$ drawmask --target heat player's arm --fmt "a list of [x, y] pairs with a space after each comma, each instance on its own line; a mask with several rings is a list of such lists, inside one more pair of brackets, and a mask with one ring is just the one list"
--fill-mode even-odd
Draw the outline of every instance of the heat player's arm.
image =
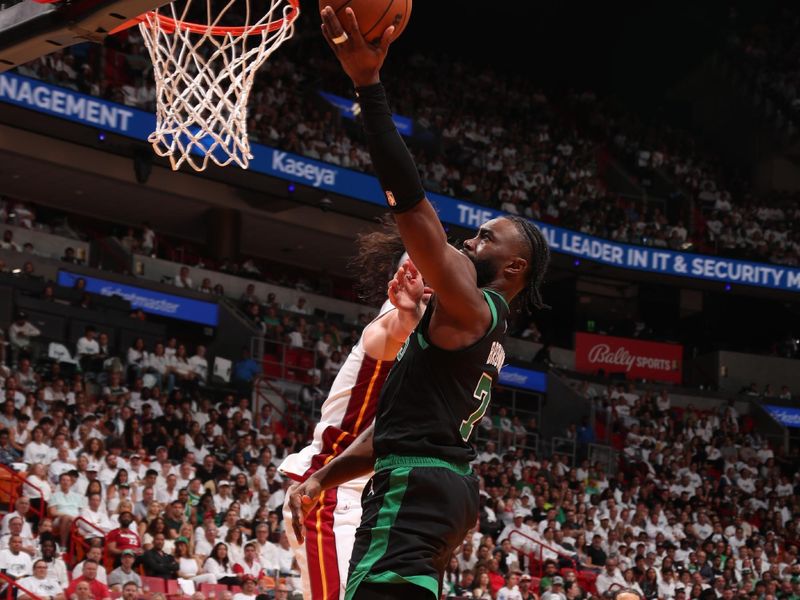
[[448, 243], [445, 232], [433, 207], [427, 199], [414, 161], [394, 124], [384, 89], [381, 83], [356, 88], [361, 109], [368, 146], [374, 168], [394, 215], [405, 246], [412, 260], [424, 277], [426, 284], [436, 289], [438, 306], [452, 319], [474, 328], [477, 321], [488, 321], [489, 315], [486, 303], [476, 284], [476, 273], [471, 261]]
[[322, 491], [335, 487], [362, 476], [369, 474], [374, 470], [375, 460], [373, 445], [374, 423], [366, 429], [346, 448], [344, 452], [311, 476], [317, 481]]

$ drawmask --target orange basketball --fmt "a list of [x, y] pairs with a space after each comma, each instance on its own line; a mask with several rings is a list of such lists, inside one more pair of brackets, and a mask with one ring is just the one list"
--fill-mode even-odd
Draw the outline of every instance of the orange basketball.
[[345, 17], [344, 10], [349, 7], [354, 11], [358, 22], [360, 31], [369, 42], [374, 42], [379, 39], [388, 26], [394, 25], [395, 29], [393, 39], [397, 38], [404, 30], [408, 22], [412, 7], [412, 0], [319, 0], [320, 11], [326, 6], [330, 6], [335, 10], [337, 17], [341, 22]]

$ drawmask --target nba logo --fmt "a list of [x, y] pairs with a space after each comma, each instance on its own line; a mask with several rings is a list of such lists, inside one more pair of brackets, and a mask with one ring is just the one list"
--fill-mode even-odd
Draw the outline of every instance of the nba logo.
[[386, 189], [385, 193], [389, 206], [393, 207], [396, 206], [396, 201], [392, 192]]

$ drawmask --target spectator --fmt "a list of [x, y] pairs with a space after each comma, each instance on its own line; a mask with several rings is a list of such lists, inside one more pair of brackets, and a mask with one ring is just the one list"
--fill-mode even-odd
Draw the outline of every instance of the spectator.
[[0, 249], [5, 250], [10, 250], [18, 252], [22, 251], [21, 247], [13, 240], [13, 230], [5, 230], [2, 241], [0, 241]]
[[286, 307], [286, 311], [287, 310], [294, 313], [305, 315], [309, 315], [312, 313], [312, 309], [307, 305], [306, 298], [302, 296], [297, 298], [295, 303], [290, 305]]
[[9, 540], [9, 544], [7, 549], [0, 550], [0, 565], [7, 576], [13, 579], [18, 580], [33, 574], [32, 561], [30, 555], [22, 550], [23, 542], [21, 536], [11, 536]]
[[73, 482], [71, 475], [68, 473], [62, 473], [59, 478], [59, 489], [52, 495], [48, 510], [49, 516], [54, 519], [54, 525], [60, 533], [61, 543], [62, 547], [68, 547], [70, 531], [74, 520], [79, 516], [80, 512], [84, 505], [85, 501], [84, 497], [72, 490]]
[[86, 326], [84, 336], [78, 339], [76, 347], [76, 356], [84, 370], [102, 370], [102, 364], [97, 364], [95, 360], [100, 354], [100, 346], [97, 337], [97, 330], [92, 326]]
[[213, 294], [214, 292], [211, 282], [210, 278], [202, 278], [201, 284], [198, 286], [197, 291], [201, 293], [208, 294]]
[[61, 258], [61, 262], [66, 262], [72, 264], [79, 264], [82, 262], [77, 257], [74, 248], [70, 247], [66, 247], [64, 254]]
[[32, 538], [31, 524], [27, 522], [27, 516], [31, 506], [30, 499], [25, 496], [21, 496], [15, 500], [14, 507], [14, 511], [10, 512], [3, 517], [0, 533], [5, 535], [11, 532], [11, 521], [14, 519], [19, 519], [21, 523], [22, 527], [20, 534], [26, 538]]
[[[142, 542], [137, 532], [130, 529], [135, 519], [130, 511], [124, 511], [119, 514], [119, 527], [111, 530], [106, 537], [106, 545], [108, 553], [113, 557], [124, 557], [126, 553], [130, 553], [136, 556], [143, 554]], [[122, 580], [121, 584], [126, 583]]]
[[240, 298], [240, 305], [243, 307], [253, 304], [260, 305], [260, 302], [256, 294], [255, 289], [255, 285], [251, 283], [246, 285], [246, 288]]
[[202, 565], [200, 560], [190, 554], [188, 540], [182, 536], [176, 540], [175, 546], [174, 555], [179, 567], [177, 574], [177, 578], [191, 581], [196, 584], [203, 583], [216, 583], [216, 576], [208, 573], [201, 573], [200, 570]]
[[193, 283], [190, 274], [189, 268], [186, 266], [182, 266], [179, 271], [179, 272], [175, 277], [173, 282], [175, 286], [186, 289], [193, 290]]
[[66, 591], [66, 597], [71, 598], [76, 592], [76, 588], [80, 585], [85, 583], [89, 585], [91, 597], [96, 600], [110, 600], [111, 596], [110, 591], [107, 586], [97, 579], [98, 562], [89, 559], [84, 562], [82, 574], [78, 577], [73, 579]]
[[[14, 448], [10, 440], [9, 431], [7, 428], [0, 428], [0, 464], [9, 465], [19, 461], [21, 454], [18, 450]], [[5, 405], [11, 407], [12, 414], [14, 410], [14, 406], [13, 402], [6, 402]]]
[[139, 246], [143, 254], [148, 255], [154, 255], [156, 251], [156, 234], [148, 222], [144, 222], [142, 225], [141, 241]]
[[524, 573], [520, 576], [519, 583], [519, 598], [522, 600], [538, 600], [538, 597], [531, 588], [531, 577], [528, 573]]
[[506, 576], [506, 582], [504, 586], [497, 591], [496, 600], [519, 600], [523, 597], [520, 592], [518, 583], [519, 581], [519, 574], [516, 572], [509, 572]]
[[214, 576], [218, 584], [229, 585], [241, 585], [241, 578], [235, 572], [228, 556], [228, 548], [225, 543], [220, 542], [216, 544], [208, 557], [205, 561], [203, 567], [203, 571]]
[[76, 564], [72, 571], [72, 576], [73, 580], [80, 577], [82, 575], [87, 564], [92, 562], [96, 563], [95, 577], [100, 583], [107, 584], [107, 572], [105, 568], [102, 564], [103, 554], [102, 539], [95, 538], [89, 541], [91, 546], [86, 553], [86, 559]]
[[12, 539], [19, 538], [22, 542], [21, 550], [29, 555], [33, 558], [37, 552], [35, 541], [31, 536], [25, 536], [22, 534], [23, 528], [23, 521], [20, 517], [16, 516], [9, 522], [9, 533], [0, 536], [0, 550], [10, 548]]
[[133, 570], [133, 565], [136, 560], [136, 553], [132, 550], [123, 550], [120, 555], [120, 566], [115, 569], [108, 574], [108, 585], [112, 592], [120, 592], [128, 582], [133, 582], [140, 590], [142, 586], [142, 579], [137, 572]]
[[250, 351], [247, 347], [242, 347], [241, 359], [233, 365], [232, 383], [245, 395], [249, 395], [249, 391], [256, 376], [262, 373], [261, 367], [250, 355]]
[[557, 575], [552, 578], [552, 587], [541, 595], [541, 600], [567, 600], [567, 596], [564, 592], [564, 582], [562, 577]]
[[41, 335], [41, 331], [28, 321], [27, 314], [21, 311], [17, 313], [15, 320], [9, 328], [9, 337], [12, 353], [12, 362], [17, 363], [22, 355], [34, 359], [36, 358], [37, 350], [34, 339]]
[[146, 551], [142, 554], [141, 563], [147, 576], [158, 577], [166, 579], [175, 579], [179, 570], [179, 565], [173, 556], [163, 551], [164, 547], [165, 537], [163, 533], [156, 533], [153, 537], [153, 545], [151, 549]]
[[202, 345], [197, 345], [195, 353], [188, 361], [189, 365], [196, 378], [197, 383], [200, 385], [204, 385], [207, 381], [208, 369], [208, 362], [206, 358], [206, 348]]
[[233, 570], [239, 577], [243, 579], [248, 576], [259, 579], [266, 574], [262, 565], [258, 558], [258, 548], [256, 542], [250, 542], [244, 545], [244, 556], [242, 560], [236, 562], [233, 566]]
[[18, 580], [18, 584], [25, 590], [31, 592], [34, 596], [29, 596], [25, 593], [21, 593], [17, 596], [18, 600], [37, 600], [37, 598], [49, 598], [53, 600], [64, 600], [63, 588], [60, 585], [59, 581], [48, 573], [48, 563], [44, 560], [40, 559], [33, 562], [33, 574]]
[[122, 600], [136, 600], [141, 594], [141, 586], [136, 584], [132, 580], [124, 584], [122, 588]]
[[[255, 600], [257, 596], [256, 578], [249, 576], [245, 576], [242, 580], [242, 591], [237, 593], [233, 596], [233, 600]], [[276, 599], [279, 597], [276, 593]]]
[[317, 369], [311, 369], [309, 373], [311, 381], [303, 385], [300, 390], [299, 397], [300, 406], [303, 411], [309, 413], [315, 408], [319, 407], [326, 397], [326, 392], [320, 387], [321, 383], [321, 372]]
[[[599, 593], [602, 594], [612, 589], [612, 586], [619, 586], [623, 588], [627, 587], [625, 580], [617, 566], [617, 561], [613, 558], [607, 558], [604, 563], [604, 569], [597, 577], [595, 584]], [[595, 536], [596, 539], [601, 536]]]
[[325, 369], [326, 379], [328, 382], [332, 382], [344, 364], [344, 359], [341, 352], [335, 349], [325, 363]]
[[40, 526], [40, 541], [41, 559], [47, 563], [48, 567], [48, 576], [54, 578], [59, 583], [60, 589], [65, 590], [69, 584], [69, 578], [66, 564], [63, 559], [57, 555], [57, 547], [55, 539], [51, 533], [44, 532]]

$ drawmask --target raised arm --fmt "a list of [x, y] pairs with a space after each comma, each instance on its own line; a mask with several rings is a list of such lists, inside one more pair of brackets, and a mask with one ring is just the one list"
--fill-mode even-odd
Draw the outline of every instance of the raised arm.
[[354, 12], [348, 7], [341, 23], [330, 6], [322, 10], [323, 34], [356, 88], [372, 163], [396, 220], [406, 249], [427, 283], [436, 290], [437, 311], [445, 314], [444, 321], [469, 331], [483, 333], [489, 321], [489, 310], [476, 284], [477, 276], [472, 262], [463, 254], [448, 244], [444, 230], [434, 208], [426, 198], [415, 164], [394, 124], [379, 74], [394, 32], [394, 27], [387, 28], [378, 44], [368, 44], [360, 33]]

